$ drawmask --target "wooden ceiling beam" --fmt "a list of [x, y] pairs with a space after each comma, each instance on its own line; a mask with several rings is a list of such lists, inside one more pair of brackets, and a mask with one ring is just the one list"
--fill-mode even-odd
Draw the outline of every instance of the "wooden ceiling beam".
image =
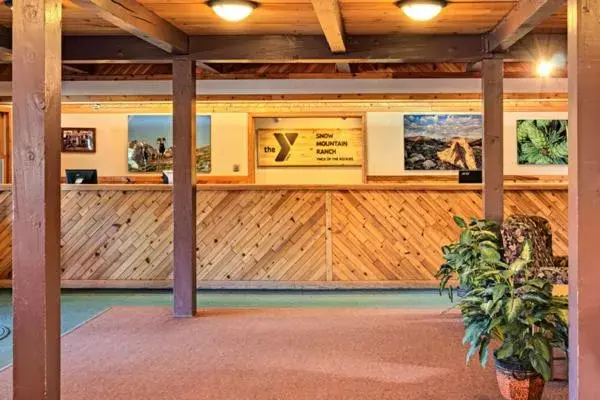
[[[227, 35], [225, 36], [191, 36], [189, 58], [204, 63], [333, 63], [344, 62], [348, 63], [363, 62], [440, 62], [451, 61], [464, 62], [480, 60], [485, 56], [483, 41], [480, 35], [468, 35], [406, 36], [348, 36], [347, 41], [347, 52], [343, 54], [332, 54], [326, 40], [321, 36], [295, 36], [273, 35], [259, 36]], [[129, 62], [171, 62], [172, 55], [132, 37], [105, 36], [82, 36], [74, 37], [68, 36], [63, 39], [63, 60], [68, 63]]]
[[62, 66], [63, 72], [67, 72], [67, 76], [69, 74], [90, 75], [94, 73], [94, 65], [82, 65], [72, 66], [74, 65], [63, 64]]
[[505, 53], [503, 57], [505, 61], [537, 61], [541, 59], [550, 59], [557, 54], [563, 54], [566, 62], [567, 50], [567, 35], [561, 34], [531, 34], [526, 36], [514, 45]]
[[336, 63], [335, 66], [336, 71], [342, 73], [349, 74], [353, 73], [352, 72], [351, 64], [347, 63]]
[[480, 61], [476, 62], [467, 63], [465, 68], [466, 72], [470, 73], [471, 72], [480, 72], [482, 67], [482, 62]]
[[107, 21], [141, 39], [156, 46], [161, 49], [169, 53], [184, 54], [188, 52], [188, 35], [156, 14], [134, 0], [69, 0], [73, 3], [92, 12]]
[[552, 16], [565, 2], [565, 0], [519, 0], [511, 10], [486, 36], [487, 48], [488, 52], [501, 51], [505, 51], [522, 38], [529, 33], [541, 22]]
[[485, 55], [483, 41], [480, 35], [438, 35], [434, 36], [412, 35], [394, 35], [376, 36], [370, 35], [346, 36], [346, 53], [332, 53], [327, 42], [320, 36], [289, 36], [277, 35], [255, 36], [241, 36], [198, 36], [190, 37], [190, 57], [200, 61], [209, 63], [248, 62], [268, 63], [273, 62], [295, 63], [300, 62], [325, 63], [384, 62], [417, 62], [468, 61], [481, 59]]
[[172, 55], [151, 44], [136, 37], [130, 36], [63, 36], [62, 47], [62, 53], [63, 63], [75, 64], [130, 63], [172, 63]]
[[197, 62], [196, 65], [197, 68], [207, 73], [214, 74], [220, 74], [223, 72], [221, 71], [220, 71], [216, 68], [212, 66], [205, 63], [199, 62]]
[[346, 51], [346, 45], [344, 39], [344, 30], [339, 2], [338, 0], [312, 0], [312, 4], [323, 32], [331, 50], [334, 53], [342, 53]]
[[[366, 63], [443, 62], [477, 62], [487, 56], [481, 35], [391, 36], [348, 36], [347, 41], [347, 52], [343, 54], [332, 54], [326, 40], [321, 36], [290, 36], [269, 35], [265, 36], [190, 36], [190, 53], [186, 56], [205, 64], [238, 63]], [[150, 44], [132, 36], [65, 36], [63, 40], [63, 62], [71, 64], [90, 63], [171, 63], [173, 56]], [[539, 54], [566, 50], [566, 34], [530, 34], [516, 44], [504, 57], [506, 61], [528, 61], [539, 58]]]

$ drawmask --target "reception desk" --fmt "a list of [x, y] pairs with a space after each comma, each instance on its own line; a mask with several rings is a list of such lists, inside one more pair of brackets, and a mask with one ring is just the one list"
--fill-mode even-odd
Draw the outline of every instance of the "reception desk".
[[[298, 287], [312, 288], [325, 287], [431, 287], [436, 285], [434, 275], [442, 260], [440, 247], [456, 239], [458, 231], [452, 220], [453, 215], [480, 217], [482, 212], [480, 185], [404, 183], [343, 186], [198, 185], [197, 201], [197, 274], [199, 287], [230, 288], [273, 287], [279, 288]], [[64, 287], [167, 287], [171, 286], [173, 237], [171, 185], [62, 185], [61, 271]], [[505, 210], [507, 215], [519, 213], [540, 215], [550, 220], [554, 235], [554, 253], [561, 255], [567, 253], [567, 189], [563, 183], [506, 183]], [[11, 187], [0, 185], [0, 280], [8, 286], [12, 275], [11, 254]]]

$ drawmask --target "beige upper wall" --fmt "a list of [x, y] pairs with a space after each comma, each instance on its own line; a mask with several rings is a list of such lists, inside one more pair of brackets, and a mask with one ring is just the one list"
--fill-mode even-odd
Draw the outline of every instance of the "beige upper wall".
[[[97, 150], [96, 154], [76, 153], [62, 153], [62, 170], [67, 169], [97, 169], [100, 176], [120, 176], [127, 175], [127, 114], [122, 113], [116, 114], [98, 113], [100, 114], [62, 114], [62, 123], [63, 127], [93, 127], [97, 129]], [[404, 171], [403, 121], [404, 113], [398, 112], [369, 112], [366, 117], [368, 169], [368, 175], [439, 174], [444, 171]], [[205, 176], [247, 176], [248, 138], [248, 113], [212, 113], [212, 172]], [[257, 168], [256, 173], [256, 182], [266, 184], [355, 184], [363, 182], [361, 168], [351, 167], [309, 168], [280, 168]], [[567, 175], [567, 166], [521, 166], [517, 164], [516, 145], [516, 120], [521, 119], [567, 119], [567, 112], [505, 112], [504, 124], [505, 142], [504, 149], [505, 175]], [[362, 127], [361, 118], [316, 118], [309, 121], [305, 118], [281, 118], [277, 123], [271, 118], [256, 119], [255, 128], [299, 128], [312, 126], [329, 127]], [[234, 163], [241, 167], [239, 172], [233, 172]]]
[[[397, 175], [432, 175], [451, 174], [456, 173], [451, 171], [405, 171], [404, 164], [403, 126], [405, 113], [397, 112], [376, 112], [367, 114], [367, 122], [366, 120], [368, 139], [368, 174], [374, 176]], [[517, 165], [517, 146], [516, 123], [518, 119], [567, 119], [567, 112], [505, 112], [504, 117], [504, 175], [567, 175], [567, 166], [541, 166]]]
[[[61, 168], [63, 175], [65, 169], [97, 169], [100, 176], [113, 176], [134, 175], [128, 173], [127, 166], [128, 124], [127, 120], [128, 114], [97, 114], [62, 114], [62, 127], [75, 127], [96, 128], [96, 153], [62, 153], [61, 161]], [[212, 168], [210, 173], [201, 175], [208, 176], [231, 176], [235, 175], [248, 176], [247, 159], [247, 140], [248, 118], [246, 113], [219, 113], [211, 115]], [[233, 171], [234, 164], [240, 165], [240, 169], [237, 173]]]

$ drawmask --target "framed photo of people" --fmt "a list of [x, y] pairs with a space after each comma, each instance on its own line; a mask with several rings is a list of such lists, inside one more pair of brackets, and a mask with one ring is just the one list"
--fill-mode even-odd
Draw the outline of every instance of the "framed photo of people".
[[96, 128], [62, 128], [61, 133], [61, 152], [71, 152], [96, 153]]
[[[173, 121], [171, 115], [128, 115], [128, 147], [127, 152], [128, 172], [135, 173], [152, 173], [173, 170], [173, 136], [172, 129]], [[207, 173], [211, 171], [211, 115], [196, 115], [196, 173]]]

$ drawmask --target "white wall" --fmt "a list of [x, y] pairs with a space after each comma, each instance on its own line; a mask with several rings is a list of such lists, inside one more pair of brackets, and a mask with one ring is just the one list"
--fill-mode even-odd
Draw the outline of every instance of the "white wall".
[[[452, 171], [405, 171], [404, 166], [403, 123], [404, 113], [394, 112], [374, 112], [367, 114], [368, 154], [368, 174], [374, 176], [397, 175], [427, 175], [456, 174]], [[520, 119], [567, 119], [567, 112], [505, 112], [504, 117], [504, 175], [567, 175], [567, 166], [540, 166], [518, 165], [517, 156], [516, 121]]]
[[[97, 169], [100, 176], [119, 176], [130, 175], [127, 170], [127, 148], [128, 142], [127, 131], [128, 127], [127, 114], [116, 114], [99, 113], [95, 114], [62, 114], [62, 127], [75, 127], [96, 128], [96, 153], [62, 153], [61, 162], [61, 168], [63, 175], [65, 169]], [[247, 142], [248, 118], [246, 113], [216, 113], [211, 115], [212, 168], [210, 173], [201, 175], [208, 176], [215, 176], [248, 175], [247, 162]], [[241, 167], [239, 172], [233, 172], [233, 164], [237, 164]]]

